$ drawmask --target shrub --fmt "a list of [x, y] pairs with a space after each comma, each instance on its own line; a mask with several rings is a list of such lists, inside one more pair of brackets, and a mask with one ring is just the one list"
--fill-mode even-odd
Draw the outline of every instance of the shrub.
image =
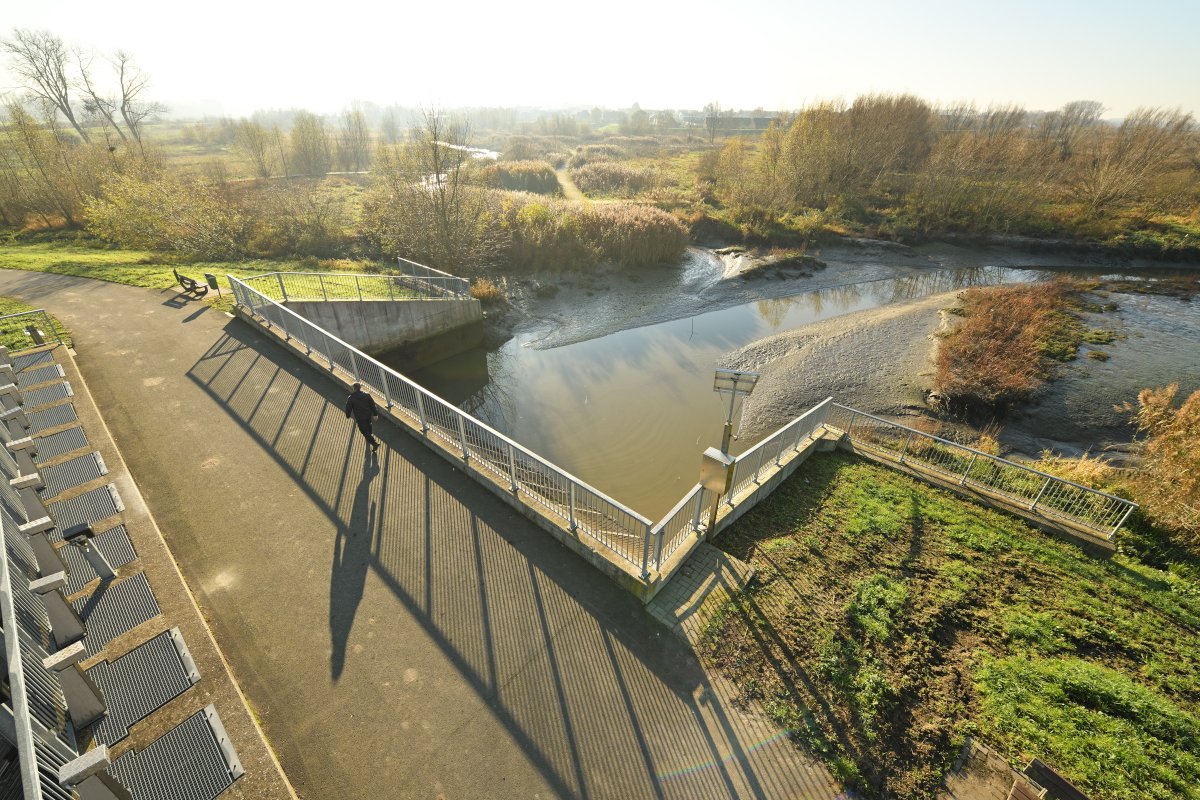
[[484, 304], [495, 304], [504, 302], [506, 299], [506, 295], [502, 287], [495, 282], [487, 278], [476, 278], [471, 282], [470, 289], [471, 296]]
[[503, 161], [490, 166], [485, 171], [485, 180], [498, 188], [513, 191], [525, 191], [540, 194], [559, 194], [559, 184], [553, 166], [545, 161]]
[[1132, 413], [1141, 436], [1142, 464], [1133, 479], [1135, 497], [1151, 520], [1164, 528], [1194, 553], [1200, 551], [1200, 390], [1195, 391], [1179, 406], [1175, 406], [1178, 384], [1158, 389], [1144, 389], [1139, 393], [1137, 409], [1128, 404], [1124, 408]]
[[627, 157], [627, 152], [622, 148], [614, 145], [604, 144], [595, 144], [591, 145], [585, 145], [577, 149], [568, 161], [568, 166], [572, 168], [578, 168], [592, 162], [621, 160]]
[[591, 194], [635, 194], [652, 187], [656, 180], [656, 172], [651, 169], [633, 167], [609, 161], [593, 162], [571, 170], [570, 174], [572, 179], [583, 192]]

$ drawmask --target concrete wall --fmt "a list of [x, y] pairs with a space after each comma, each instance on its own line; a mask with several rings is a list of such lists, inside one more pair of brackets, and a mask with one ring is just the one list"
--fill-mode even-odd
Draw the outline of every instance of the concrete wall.
[[[438, 298], [415, 300], [368, 300], [288, 301], [286, 307], [348, 343], [372, 355], [400, 349], [419, 366], [477, 347], [482, 343], [482, 310], [476, 299]], [[421, 342], [429, 343], [428, 347], [420, 347]]]

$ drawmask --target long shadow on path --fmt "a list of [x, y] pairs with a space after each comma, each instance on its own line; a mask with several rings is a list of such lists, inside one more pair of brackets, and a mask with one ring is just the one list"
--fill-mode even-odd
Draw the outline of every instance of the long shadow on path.
[[[281, 626], [271, 643], [243, 652], [259, 684], [272, 687], [267, 732], [279, 744], [286, 770], [307, 777], [313, 797], [531, 796], [539, 792], [574, 798], [835, 797], [828, 775], [804, 761], [773, 728], [733, 707], [723, 687], [711, 684], [690, 651], [655, 624], [637, 601], [411, 436], [381, 423], [376, 433], [385, 442], [376, 462], [365, 457], [363, 442], [340, 411], [343, 391], [312, 368], [296, 369], [295, 357], [238, 320], [187, 373], [294, 481], [302, 496], [282, 502], [282, 513], [326, 521], [284, 538], [261, 563], [264, 576], [231, 599], [250, 626]], [[328, 563], [328, 594], [305, 568]], [[235, 490], [253, 515], [255, 486], [245, 484]], [[236, 543], [229, 553], [251, 558], [250, 543]], [[328, 620], [328, 640], [322, 643], [313, 631]], [[274, 616], [260, 608], [281, 606], [288, 613]]]

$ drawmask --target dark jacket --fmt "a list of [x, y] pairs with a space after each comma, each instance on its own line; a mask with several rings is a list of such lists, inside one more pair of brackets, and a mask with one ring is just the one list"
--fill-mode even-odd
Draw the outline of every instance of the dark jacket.
[[358, 421], [371, 421], [377, 414], [375, 402], [371, 395], [359, 389], [348, 396], [345, 408], [347, 418], [352, 416]]

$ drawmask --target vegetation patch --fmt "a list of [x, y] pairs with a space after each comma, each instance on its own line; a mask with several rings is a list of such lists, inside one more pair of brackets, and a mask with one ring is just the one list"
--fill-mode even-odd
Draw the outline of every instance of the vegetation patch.
[[[33, 346], [33, 342], [24, 327], [32, 324], [42, 330], [45, 326], [44, 320], [40, 319], [21, 318], [16, 320], [0, 320], [0, 343], [12, 352]], [[9, 297], [0, 297], [0, 317], [37, 310], [37, 308], [17, 299]], [[56, 334], [68, 346], [73, 345], [69, 330], [55, 317], [48, 314], [53, 331], [43, 331], [50, 340]]]
[[1099, 561], [1002, 513], [981, 508], [884, 467], [841, 454], [811, 458], [801, 471], [723, 535], [719, 546], [756, 566], [756, 580], [715, 615], [702, 641], [702, 655], [735, 682], [744, 700], [757, 703], [789, 731], [797, 745], [822, 756], [866, 797], [931, 797], [966, 735], [977, 735], [1018, 764], [1038, 756], [1096, 798], [1200, 798], [1200, 760], [1195, 756], [1200, 722], [1200, 584], [1147, 565], [1125, 553]]

